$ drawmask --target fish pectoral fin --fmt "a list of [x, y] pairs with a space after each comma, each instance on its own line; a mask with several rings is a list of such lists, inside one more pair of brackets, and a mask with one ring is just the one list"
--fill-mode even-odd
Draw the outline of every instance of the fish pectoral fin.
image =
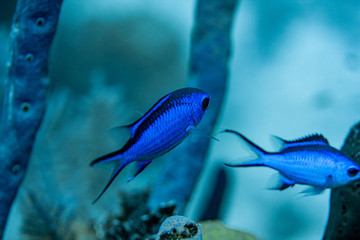
[[291, 187], [295, 185], [295, 183], [294, 181], [287, 178], [281, 174], [274, 174], [269, 180], [269, 182], [267, 188], [267, 189], [272, 190], [279, 190], [281, 191], [289, 187]]
[[148, 160], [144, 161], [138, 161], [137, 164], [137, 170], [134, 176], [129, 178], [128, 181], [129, 183], [132, 180], [147, 167], [152, 161], [153, 160]]
[[185, 130], [188, 135], [190, 131], [195, 128], [193, 124], [188, 124]]
[[300, 195], [301, 193], [303, 197], [317, 195], [321, 193], [326, 189], [322, 187], [320, 187], [311, 186], [307, 188], [299, 193]]
[[[218, 141], [220, 140], [215, 137], [206, 133], [201, 130], [197, 128], [194, 127], [188, 130], [190, 131], [191, 130], [193, 134], [197, 134], [203, 137], [206, 137], [216, 141]], [[186, 131], [187, 135], [189, 132], [187, 131]], [[187, 127], [189, 128], [189, 126]]]
[[327, 176], [326, 181], [324, 186], [326, 187], [330, 187], [333, 183], [333, 177], [331, 174]]
[[324, 185], [320, 186], [311, 186], [300, 192], [300, 194], [303, 194], [303, 197], [315, 195], [317, 195], [323, 192], [326, 188], [330, 187], [333, 181], [333, 176], [331, 174], [326, 177]]

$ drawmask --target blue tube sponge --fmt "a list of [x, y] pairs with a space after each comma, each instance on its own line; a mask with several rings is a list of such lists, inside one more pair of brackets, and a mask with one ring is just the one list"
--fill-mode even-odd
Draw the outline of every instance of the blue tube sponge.
[[[228, 76], [228, 63], [231, 50], [231, 28], [238, 0], [198, 0], [195, 18], [195, 24], [192, 36], [188, 82], [189, 86], [199, 88], [207, 92], [211, 97], [211, 103], [209, 109], [202, 120], [198, 127], [204, 135], [211, 135], [221, 111], [223, 100], [225, 96], [226, 85]], [[167, 165], [164, 170], [148, 201], [148, 206], [154, 211], [164, 202], [175, 201], [177, 208], [177, 213], [182, 214], [191, 195], [201, 170], [204, 165], [208, 148], [210, 143], [210, 138], [197, 136], [192, 135], [169, 154]]]
[[8, 77], [5, 83], [5, 97], [0, 118], [0, 170], [1, 174], [0, 183], [0, 238], [2, 238], [9, 211], [18, 189], [26, 170], [37, 131], [39, 127], [45, 111], [47, 92], [49, 83], [48, 76], [48, 59], [49, 49], [53, 39], [56, 29], [62, 0], [19, 0], [17, 6], [10, 36], [10, 58], [8, 64]]

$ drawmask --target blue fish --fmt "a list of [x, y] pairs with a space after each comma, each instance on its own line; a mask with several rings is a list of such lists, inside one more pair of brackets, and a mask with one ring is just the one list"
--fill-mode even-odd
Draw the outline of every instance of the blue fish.
[[205, 92], [199, 89], [193, 88], [182, 88], [168, 94], [162, 98], [146, 113], [140, 119], [129, 125], [117, 128], [125, 128], [129, 130], [131, 135], [129, 139], [121, 149], [101, 157], [94, 160], [90, 165], [93, 166], [99, 163], [104, 163], [113, 162], [117, 165], [110, 179], [103, 190], [94, 201], [94, 203], [100, 198], [123, 168], [130, 163], [137, 161], [137, 170], [134, 176], [128, 179], [128, 181], [132, 180], [148, 166], [154, 159], [159, 157], [166, 153], [178, 145], [187, 137], [191, 130], [199, 124], [210, 102], [210, 96]]
[[330, 146], [328, 142], [322, 135], [316, 134], [312, 135], [292, 141], [287, 141], [277, 137], [283, 144], [282, 149], [278, 152], [267, 152], [236, 131], [229, 130], [224, 131], [235, 134], [244, 140], [258, 156], [258, 159], [238, 164], [225, 164], [231, 167], [241, 167], [264, 166], [269, 167], [276, 170], [280, 173], [278, 178], [273, 187], [269, 188], [275, 190], [283, 190], [296, 184], [310, 185], [311, 187], [303, 192], [307, 195], [320, 194], [325, 188], [334, 188], [345, 185], [354, 181], [360, 179], [360, 167], [340, 151]]

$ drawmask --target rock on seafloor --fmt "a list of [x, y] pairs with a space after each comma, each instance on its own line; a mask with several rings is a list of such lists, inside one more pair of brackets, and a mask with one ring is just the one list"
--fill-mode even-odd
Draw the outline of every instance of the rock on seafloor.
[[257, 240], [257, 238], [250, 234], [225, 227], [219, 220], [214, 220], [204, 221], [199, 224], [185, 217], [181, 216], [171, 216], [166, 219], [162, 224], [156, 237], [156, 240]]
[[218, 220], [209, 220], [211, 221], [207, 221], [201, 222], [201, 226], [203, 234], [203, 240], [256, 240], [256, 237], [248, 233], [243, 232], [231, 229], [226, 227]]
[[200, 225], [189, 219], [185, 217], [176, 215], [168, 218], [163, 222], [156, 237], [156, 240], [179, 240], [183, 239], [190, 240], [202, 240], [202, 232], [200, 226]]
[[[360, 239], [360, 225], [359, 221], [360, 215], [360, 179], [348, 185], [332, 189], [331, 191], [330, 208], [329, 216], [323, 240], [336, 240], [341, 239], [352, 240], [356, 240]], [[360, 121], [354, 126], [352, 127], [346, 139], [341, 151], [351, 157], [355, 163], [360, 164]]]

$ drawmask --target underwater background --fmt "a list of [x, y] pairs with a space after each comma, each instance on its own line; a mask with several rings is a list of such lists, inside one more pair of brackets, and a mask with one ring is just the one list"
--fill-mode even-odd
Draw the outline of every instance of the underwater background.
[[[46, 115], [38, 134], [26, 175], [9, 218], [5, 239], [29, 239], [48, 223], [38, 217], [39, 212], [49, 214], [49, 218], [57, 216], [53, 224], [63, 239], [101, 239], [105, 231], [102, 227], [109, 217], [122, 213], [121, 202], [134, 200], [121, 197], [124, 192], [131, 193], [154, 186], [167, 160], [167, 154], [158, 159], [131, 183], [125, 182], [134, 169], [127, 167], [99, 202], [94, 205], [90, 204], [105, 184], [111, 169], [89, 168], [90, 161], [103, 154], [118, 149], [118, 144], [105, 132], [109, 128], [130, 123], [139, 117], [137, 111], [146, 112], [161, 96], [186, 85], [191, 34], [194, 23], [195, 1], [137, 0], [70, 1], [64, 0], [57, 30], [51, 49], [50, 62], [51, 87]], [[226, 180], [218, 217], [228, 227], [251, 233], [259, 239], [273, 240], [322, 239], [329, 213], [329, 189], [317, 196], [303, 197], [299, 194], [305, 187], [299, 186], [282, 191], [270, 191], [266, 189], [267, 183], [275, 171], [264, 168], [231, 169], [223, 167], [223, 162], [232, 162], [249, 157], [249, 149], [235, 137], [214, 133], [226, 129], [233, 129], [242, 133], [267, 150], [275, 150], [279, 148], [271, 142], [271, 134], [287, 139], [293, 139], [313, 133], [323, 133], [333, 147], [340, 149], [351, 127], [359, 120], [360, 112], [360, 4], [356, 1], [305, 1], [301, 2], [280, 0], [270, 2], [246, 0], [239, 2], [232, 27], [232, 49], [229, 67], [229, 79], [224, 105], [213, 135], [221, 141], [213, 141], [198, 183], [184, 215], [194, 220], [200, 219], [206, 210], [204, 206], [213, 191], [219, 169], [225, 169]], [[7, 0], [2, 4], [0, 18], [0, 73], [3, 80], [6, 76], [9, 34], [16, 1]]]

